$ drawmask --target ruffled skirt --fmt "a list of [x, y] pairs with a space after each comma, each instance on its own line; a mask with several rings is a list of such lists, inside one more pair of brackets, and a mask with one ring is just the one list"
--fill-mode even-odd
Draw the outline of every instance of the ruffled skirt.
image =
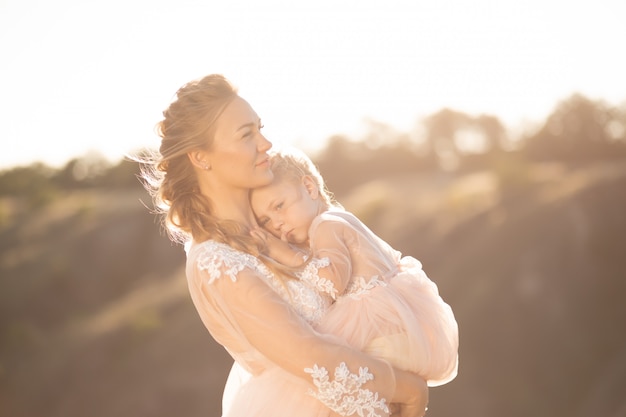
[[401, 261], [400, 272], [386, 281], [366, 290], [342, 296], [331, 306], [318, 328], [321, 333], [330, 333], [344, 340], [353, 347], [388, 361], [395, 367], [417, 373], [426, 379], [430, 387], [445, 384], [456, 377], [458, 366], [458, 328], [453, 312], [440, 296], [436, 284], [429, 279], [422, 269], [421, 263], [413, 257], [404, 257]]

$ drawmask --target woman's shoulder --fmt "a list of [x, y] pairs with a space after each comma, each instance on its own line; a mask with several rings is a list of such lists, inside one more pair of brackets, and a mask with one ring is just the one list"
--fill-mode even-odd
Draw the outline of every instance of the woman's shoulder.
[[266, 275], [270, 274], [266, 267], [254, 256], [236, 249], [227, 244], [213, 240], [208, 240], [203, 242], [190, 244], [187, 250], [187, 266], [202, 271], [206, 271], [209, 275], [209, 282], [224, 276], [236, 281], [238, 274], [245, 269], [248, 268]]

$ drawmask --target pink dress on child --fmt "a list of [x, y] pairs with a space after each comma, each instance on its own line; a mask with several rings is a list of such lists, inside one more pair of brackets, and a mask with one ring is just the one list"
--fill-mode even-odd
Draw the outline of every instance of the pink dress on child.
[[322, 333], [337, 336], [356, 349], [386, 360], [394, 366], [404, 370], [415, 372], [427, 380], [429, 386], [443, 385], [456, 377], [458, 366], [458, 328], [453, 312], [440, 296], [436, 284], [427, 277], [420, 262], [411, 256], [404, 257], [376, 235], [351, 213], [332, 209], [316, 217], [309, 230], [310, 245], [313, 258], [328, 259], [333, 280], [307, 276], [308, 280], [314, 282], [336, 300], [315, 328]]

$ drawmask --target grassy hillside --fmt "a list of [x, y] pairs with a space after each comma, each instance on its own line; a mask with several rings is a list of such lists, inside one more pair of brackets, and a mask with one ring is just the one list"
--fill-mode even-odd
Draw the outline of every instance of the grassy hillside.
[[[457, 315], [461, 333], [460, 374], [451, 384], [431, 390], [430, 416], [599, 416], [613, 417], [626, 415], [623, 388], [626, 384], [626, 308], [622, 301], [626, 288], [626, 163], [613, 163], [571, 170], [555, 165], [532, 167], [515, 191], [502, 193], [497, 177], [485, 172], [459, 178], [445, 174], [382, 179], [365, 184], [338, 198], [398, 249], [419, 259]], [[186, 292], [183, 249], [171, 245], [139, 201], [148, 199], [142, 192], [109, 192], [78, 191], [37, 210], [25, 209], [19, 200], [4, 200], [0, 215], [0, 417], [165, 416], [219, 416], [221, 392], [231, 360], [202, 327]]]

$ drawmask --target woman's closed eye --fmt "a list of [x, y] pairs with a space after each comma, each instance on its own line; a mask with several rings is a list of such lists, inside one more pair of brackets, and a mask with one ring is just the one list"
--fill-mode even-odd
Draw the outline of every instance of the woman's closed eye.
[[264, 127], [264, 125], [263, 124], [259, 122], [259, 124], [255, 127], [253, 126], [245, 131], [245, 132], [242, 136], [243, 139], [248, 139], [254, 136], [254, 134], [261, 131]]

